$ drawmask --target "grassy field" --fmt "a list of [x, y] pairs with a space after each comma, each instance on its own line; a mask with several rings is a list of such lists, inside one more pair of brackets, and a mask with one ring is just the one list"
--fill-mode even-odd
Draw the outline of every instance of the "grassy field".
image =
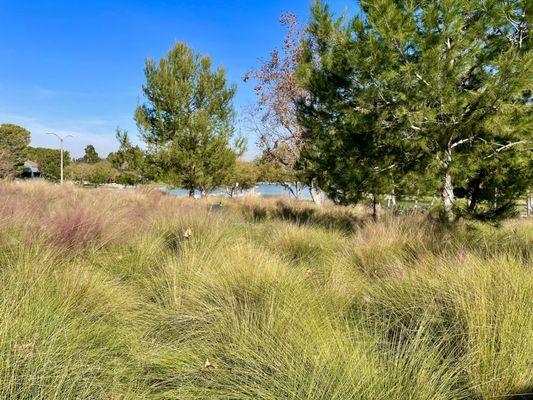
[[209, 202], [183, 200], [154, 192], [117, 192], [25, 183], [0, 185], [0, 399], [396, 399], [524, 399], [533, 389], [533, 220], [509, 221], [499, 228], [472, 224], [443, 229], [422, 214], [397, 217], [384, 214], [376, 224], [366, 219], [364, 210], [330, 207], [319, 210], [310, 205], [251, 199], [225, 203], [222, 209], [211, 209]]

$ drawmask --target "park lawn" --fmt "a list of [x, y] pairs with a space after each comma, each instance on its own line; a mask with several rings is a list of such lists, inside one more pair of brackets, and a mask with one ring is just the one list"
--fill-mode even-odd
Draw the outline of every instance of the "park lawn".
[[401, 216], [383, 214], [373, 223], [362, 208], [325, 207], [274, 200], [244, 199], [224, 202], [222, 208], [212, 207], [209, 200], [196, 201], [171, 197], [155, 191], [124, 192], [37, 183], [0, 183], [0, 399], [462, 399], [511, 399], [533, 391], [533, 274], [533, 220], [511, 220], [498, 227], [466, 223], [444, 228], [423, 213]]

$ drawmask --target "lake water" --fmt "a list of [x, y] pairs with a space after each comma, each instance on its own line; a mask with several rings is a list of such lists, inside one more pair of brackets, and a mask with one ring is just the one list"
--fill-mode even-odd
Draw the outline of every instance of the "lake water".
[[[256, 185], [255, 189], [244, 192], [238, 192], [238, 195], [241, 195], [250, 193], [265, 197], [291, 197], [290, 191], [282, 185], [276, 184], [269, 184], [263, 183]], [[168, 192], [172, 195], [181, 197], [185, 197], [189, 195], [189, 191], [185, 189], [173, 189]], [[226, 189], [217, 189], [208, 193], [209, 196], [222, 196], [226, 195]], [[300, 198], [303, 200], [311, 200], [308, 188], [306, 187], [302, 190]], [[196, 191], [196, 197], [200, 197], [200, 191]]]

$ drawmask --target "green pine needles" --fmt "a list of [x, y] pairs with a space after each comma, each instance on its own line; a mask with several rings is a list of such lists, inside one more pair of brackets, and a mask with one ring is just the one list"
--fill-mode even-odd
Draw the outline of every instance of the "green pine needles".
[[299, 118], [307, 133], [303, 165], [316, 175], [321, 188], [339, 203], [352, 203], [369, 194], [394, 193], [416, 176], [423, 177], [422, 193], [440, 193], [445, 219], [452, 220], [460, 213], [482, 219], [499, 219], [513, 214], [515, 199], [532, 185], [532, 123], [531, 98], [533, 55], [531, 48], [530, 22], [531, 14], [526, 1], [408, 1], [378, 0], [361, 2], [362, 14], [353, 18], [334, 19], [327, 5], [318, 0], [314, 5], [299, 74], [301, 82], [308, 94], [299, 104]]
[[213, 71], [210, 57], [198, 55], [183, 43], [177, 43], [169, 52], [167, 56], [158, 62], [147, 60], [145, 69], [146, 83], [143, 87], [146, 102], [137, 108], [135, 118], [143, 138], [147, 144], [150, 157], [159, 170], [160, 179], [174, 186], [188, 188], [192, 197], [196, 189], [200, 189], [202, 193], [221, 186], [232, 172], [238, 155], [242, 152], [243, 143], [239, 139], [234, 144], [234, 110], [232, 102], [236, 89], [234, 85], [227, 85], [224, 69], [220, 68]]

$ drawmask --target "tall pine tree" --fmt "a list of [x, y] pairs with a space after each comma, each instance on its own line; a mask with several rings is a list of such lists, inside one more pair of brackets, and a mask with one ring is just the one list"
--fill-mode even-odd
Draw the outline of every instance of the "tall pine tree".
[[234, 113], [232, 102], [235, 92], [235, 85], [228, 86], [224, 70], [220, 67], [213, 72], [211, 59], [206, 56], [201, 56], [182, 43], [177, 43], [169, 52], [167, 56], [157, 63], [153, 60], [147, 60], [145, 69], [146, 83], [142, 88], [147, 102], [137, 108], [135, 117], [143, 138], [147, 144], [150, 155], [161, 171], [161, 178], [172, 185], [188, 188], [191, 197], [197, 188], [204, 194], [208, 191], [223, 184], [231, 172], [236, 160], [241, 142], [234, 148], [231, 142], [234, 135], [233, 119]]
[[333, 201], [342, 204], [353, 204], [368, 196], [372, 196], [374, 205], [378, 195], [394, 192], [395, 177], [403, 167], [397, 160], [405, 151], [406, 142], [398, 128], [400, 123], [393, 115], [389, 100], [385, 97], [384, 90], [375, 80], [385, 78], [392, 68], [388, 54], [381, 49], [382, 44], [366, 33], [363, 21], [358, 19], [347, 25], [341, 20], [334, 20], [327, 7], [318, 2], [314, 8], [304, 47], [303, 60], [300, 66], [299, 77], [308, 94], [299, 104], [299, 120], [304, 129], [305, 144], [302, 153], [301, 167], [315, 177], [320, 188], [324, 190]]
[[[354, 192], [364, 178], [389, 168], [400, 176], [416, 170], [431, 171], [440, 179], [440, 194], [446, 219], [453, 219], [457, 193], [461, 188], [472, 212], [484, 202], [485, 216], [509, 210], [509, 198], [518, 196], [532, 182], [523, 161], [531, 158], [532, 123], [531, 112], [532, 58], [528, 5], [527, 1], [443, 0], [438, 2], [426, 0], [376, 0], [361, 2], [362, 15], [347, 21], [334, 21], [327, 7], [320, 2], [315, 4], [307, 42], [307, 57], [301, 68], [302, 82], [311, 95], [300, 106], [300, 117], [310, 137], [309, 155], [310, 164], [323, 172], [326, 185], [338, 185], [337, 192]], [[496, 185], [492, 195], [486, 190], [475, 190], [475, 179], [483, 187]], [[342, 171], [355, 171], [351, 182]], [[488, 179], [498, 174], [498, 182]]]

